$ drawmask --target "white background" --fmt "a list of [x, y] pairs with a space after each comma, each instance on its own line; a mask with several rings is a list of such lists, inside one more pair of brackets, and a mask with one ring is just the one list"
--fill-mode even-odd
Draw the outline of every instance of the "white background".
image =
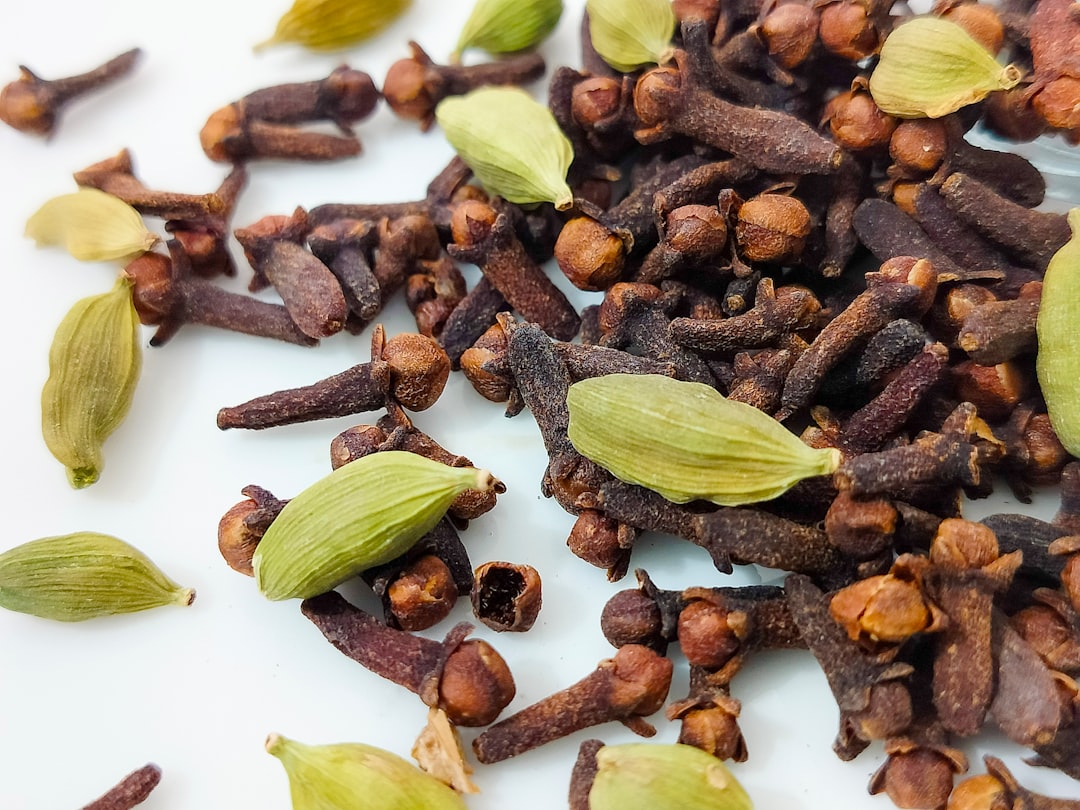
[[[134, 76], [70, 108], [55, 137], [47, 142], [0, 127], [0, 266], [3, 312], [0, 322], [2, 549], [42, 536], [87, 529], [115, 534], [142, 548], [176, 580], [199, 590], [195, 605], [70, 625], [0, 613], [0, 806], [7, 810], [65, 810], [87, 803], [133, 768], [153, 760], [164, 768], [163, 782], [145, 805], [149, 810], [247, 807], [277, 810], [290, 807], [285, 774], [261, 746], [272, 730], [310, 743], [364, 741], [407, 756], [427, 711], [414, 696], [371, 675], [333, 649], [291, 603], [268, 603], [249, 580], [227, 569], [216, 550], [216, 522], [250, 482], [288, 498], [329, 471], [328, 443], [338, 431], [378, 414], [259, 432], [218, 432], [215, 410], [276, 389], [305, 384], [368, 359], [367, 337], [339, 336], [308, 349], [196, 327], [184, 328], [166, 347], [145, 350], [144, 369], [129, 418], [106, 445], [107, 464], [99, 484], [74, 492], [39, 438], [39, 396], [54, 328], [76, 299], [110, 289], [116, 266], [80, 264], [57, 249], [37, 250], [22, 235], [24, 221], [45, 199], [73, 190], [71, 172], [129, 147], [139, 175], [149, 186], [193, 193], [214, 190], [228, 169], [203, 157], [196, 135], [209, 112], [261, 86], [322, 77], [343, 60], [372, 74], [378, 83], [414, 37], [438, 60], [446, 59], [471, 4], [422, 0], [376, 41], [340, 54], [320, 56], [289, 46], [255, 55], [250, 46], [268, 35], [287, 3], [58, 1], [7, 4], [0, 32], [0, 80], [13, 79], [21, 62], [48, 78], [78, 72], [138, 44], [146, 53]], [[535, 628], [521, 637], [476, 630], [500, 650], [517, 676], [516, 710], [578, 679], [613, 652], [599, 633], [598, 616], [607, 597], [633, 582], [607, 583], [602, 572], [575, 559], [563, 545], [573, 519], [538, 492], [546, 457], [528, 412], [510, 421], [455, 374], [439, 404], [414, 420], [448, 448], [490, 469], [509, 486], [496, 511], [476, 521], [464, 536], [475, 564], [495, 558], [530, 563], [543, 575], [545, 604]], [[831, 753], [837, 713], [823, 677], [806, 652], [762, 654], [733, 682], [751, 758], [734, 769], [760, 808], [882, 808], [890, 803], [866, 794], [866, 783], [882, 758], [879, 744], [848, 764]], [[424, 135], [383, 108], [357, 128], [365, 149], [360, 158], [329, 165], [254, 164], [233, 225], [330, 201], [392, 201], [418, 198], [452, 153], [437, 129]], [[592, 735], [613, 743], [636, 739], [619, 725], [584, 732], [506, 763], [479, 768], [474, 779], [484, 792], [467, 800], [477, 810], [561, 807], [578, 743]], [[758, 581], [756, 571], [716, 574], [705, 552], [670, 538], [647, 537], [632, 558], [666, 588]], [[983, 751], [999, 751], [1025, 784], [1058, 795], [1078, 795], [1077, 783], [1053, 772], [1026, 768], [1014, 747], [989, 733], [964, 747], [978, 772]], [[563, 21], [543, 51], [550, 64], [576, 63], [580, 0], [568, 0]], [[382, 318], [390, 335], [413, 328], [400, 300]], [[672, 700], [686, 694], [685, 664], [674, 647], [677, 667]], [[1048, 518], [1057, 506], [1050, 492], [1029, 510]], [[657, 716], [660, 741], [674, 741], [678, 729]], [[470, 614], [465, 600], [433, 636]], [[1005, 491], [992, 508], [1020, 511]], [[241, 275], [231, 285], [241, 291], [249, 273], [241, 258]], [[575, 294], [579, 305], [598, 301], [598, 294]]]

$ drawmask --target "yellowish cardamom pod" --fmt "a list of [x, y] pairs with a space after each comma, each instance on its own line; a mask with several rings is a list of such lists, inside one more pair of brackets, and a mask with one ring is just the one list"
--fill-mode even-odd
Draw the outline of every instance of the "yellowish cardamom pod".
[[82, 299], [73, 306], [57, 329], [49, 353], [50, 374], [42, 390], [42, 433], [49, 451], [66, 467], [70, 483], [77, 489], [97, 482], [103, 464], [102, 447], [106, 439], [120, 425], [130, 408], [141, 369], [141, 345], [139, 341], [139, 320], [132, 300], [131, 281], [122, 275], [110, 292]]
[[1067, 215], [1073, 237], [1054, 254], [1045, 272], [1037, 321], [1038, 351], [1036, 361], [1037, 374], [1052, 427], [1065, 448], [1072, 456], [1080, 455], [1080, 208], [1072, 208]]
[[112, 536], [90, 532], [82, 532], [34, 540], [0, 554], [0, 607], [48, 619], [73, 622], [108, 615], [135, 612], [171, 604], [189, 606], [195, 598], [194, 590], [177, 585], [138, 549]]
[[272, 733], [266, 740], [266, 750], [283, 764], [289, 779], [293, 810], [395, 810], [465, 810], [466, 804], [454, 790], [397, 755], [369, 745], [354, 743], [311, 746]]
[[751, 406], [727, 399], [705, 384], [679, 381], [660, 375], [614, 374], [575, 382], [568, 391], [569, 437], [576, 450], [624, 481], [646, 487], [679, 504], [700, 498], [727, 507], [774, 499], [803, 478], [834, 473], [840, 462], [839, 450], [811, 448], [773, 418]]
[[589, 810], [751, 810], [753, 806], [750, 797], [722, 761], [696, 747], [680, 744], [632, 743], [601, 747], [596, 756], [598, 770], [589, 794]]
[[132, 207], [115, 196], [94, 188], [82, 187], [76, 192], [55, 197], [43, 204], [27, 221], [24, 235], [35, 240], [38, 246], [61, 245], [75, 258], [84, 261], [129, 260], [153, 247], [160, 237], [147, 230], [139, 213]]
[[446, 98], [436, 106], [436, 118], [450, 143], [488, 191], [514, 203], [525, 204], [550, 201], [561, 211], [572, 206], [573, 196], [565, 178], [573, 157], [573, 148], [548, 109], [534, 100], [522, 89], [511, 87], [482, 87], [464, 95]]
[[554, 30], [561, 16], [563, 8], [563, 0], [477, 0], [470, 15], [461, 32], [452, 59], [457, 60], [462, 52], [470, 48], [478, 48], [493, 54], [512, 53], [533, 47], [538, 44]]
[[265, 532], [253, 555], [254, 574], [261, 592], [269, 599], [309, 598], [326, 592], [362, 571], [398, 557], [435, 526], [458, 494], [467, 489], [490, 490], [497, 482], [489, 472], [470, 467], [451, 467], [406, 451], [387, 451], [368, 455], [339, 468], [291, 499]]
[[869, 88], [874, 101], [883, 112], [903, 118], [938, 118], [981, 100], [993, 91], [1010, 89], [1018, 84], [1023, 76], [1014, 65], [1003, 66], [959, 25], [937, 16], [916, 17], [896, 27], [888, 36], [881, 49], [878, 63], [870, 77]]
[[375, 36], [402, 15], [411, 4], [411, 0], [295, 0], [292, 6], [279, 20], [273, 36], [255, 46], [256, 50], [275, 45], [293, 43], [315, 50], [330, 51], [345, 48]]
[[669, 0], [587, 0], [586, 8], [593, 47], [603, 60], [620, 72], [631, 72], [644, 65], [665, 63], [671, 59], [674, 52], [672, 41], [676, 25], [676, 19]]

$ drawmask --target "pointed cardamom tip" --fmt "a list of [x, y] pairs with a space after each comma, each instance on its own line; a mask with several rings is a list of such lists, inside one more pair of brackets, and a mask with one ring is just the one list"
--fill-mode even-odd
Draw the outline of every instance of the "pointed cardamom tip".
[[101, 471], [95, 467], [81, 467], [79, 468], [69, 468], [67, 472], [69, 482], [74, 489], [83, 489], [97, 482]]
[[192, 588], [182, 588], [177, 592], [177, 596], [175, 602], [177, 605], [185, 607], [190, 605], [195, 601], [196, 595], [196, 590]]
[[1018, 85], [1023, 78], [1023, 73], [1015, 64], [1010, 64], [1004, 67], [999, 80], [1001, 90], [1008, 90], [1013, 88]]
[[269, 733], [264, 744], [266, 751], [272, 755], [277, 756], [280, 752], [285, 743], [285, 739], [276, 733]]
[[572, 207], [574, 200], [571, 190], [567, 186], [566, 193], [561, 195], [557, 199], [553, 201], [556, 210], [563, 211]]
[[476, 468], [476, 484], [475, 489], [486, 492], [493, 490], [500, 486], [501, 482], [488, 471], [484, 469]]

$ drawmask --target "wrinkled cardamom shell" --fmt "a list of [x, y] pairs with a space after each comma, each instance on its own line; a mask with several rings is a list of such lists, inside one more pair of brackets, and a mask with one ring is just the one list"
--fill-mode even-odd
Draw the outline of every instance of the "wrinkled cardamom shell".
[[1074, 456], [1080, 455], [1080, 208], [1072, 208], [1067, 215], [1072, 234], [1071, 239], [1055, 253], [1048, 265], [1043, 282], [1037, 325], [1038, 351], [1036, 361], [1037, 375], [1052, 426], [1063, 446]]
[[328, 591], [362, 571], [397, 558], [435, 526], [458, 494], [468, 489], [490, 490], [497, 482], [488, 472], [471, 467], [452, 467], [406, 451], [386, 451], [366, 456], [340, 467], [290, 500], [268, 528], [253, 555], [253, 569], [260, 591], [271, 600], [314, 597]]
[[109, 615], [135, 612], [170, 604], [190, 605], [196, 596], [194, 590], [180, 586], [168, 577], [138, 549], [112, 536], [89, 531], [31, 541], [0, 554], [0, 607], [52, 620], [74, 622]]
[[458, 59], [461, 53], [470, 48], [478, 48], [492, 54], [503, 54], [516, 52], [536, 46], [554, 30], [563, 12], [563, 0], [477, 0], [461, 32], [452, 59]]
[[587, 0], [586, 8], [593, 47], [603, 60], [620, 72], [629, 73], [644, 65], [663, 64], [670, 60], [674, 52], [672, 41], [676, 25], [676, 19], [669, 0]]
[[74, 258], [83, 261], [100, 261], [119, 260], [126, 262], [151, 248], [160, 238], [145, 227], [141, 216], [133, 207], [112, 195], [94, 188], [82, 187], [76, 192], [55, 197], [44, 203], [27, 221], [24, 234], [35, 241], [38, 246], [62, 245]]
[[109, 293], [83, 298], [73, 306], [57, 329], [49, 353], [50, 372], [42, 391], [42, 433], [48, 449], [67, 469], [69, 482], [75, 489], [89, 486], [98, 480], [103, 464], [102, 447], [108, 436], [116, 430], [129, 411], [141, 370], [142, 352], [139, 336], [139, 322], [132, 298], [132, 282], [122, 275]]
[[466, 804], [454, 790], [397, 755], [369, 745], [354, 743], [311, 746], [272, 733], [266, 740], [266, 750], [281, 762], [288, 776], [293, 810], [395, 810], [465, 810]]
[[728, 399], [705, 384], [675, 380], [661, 375], [614, 374], [582, 380], [570, 386], [567, 401], [569, 412], [569, 438], [576, 450], [626, 482], [643, 486], [678, 504], [701, 498], [723, 506], [736, 506], [775, 498], [804, 478], [830, 474], [840, 465], [839, 450], [811, 448], [774, 419], [754, 407]]
[[902, 118], [941, 117], [981, 100], [993, 91], [1012, 89], [1023, 77], [1014, 65], [1002, 66], [958, 24], [936, 16], [914, 18], [899, 25], [890, 33], [880, 51], [879, 60], [870, 77], [869, 89], [875, 103], [883, 112]]
[[522, 89], [511, 87], [483, 87], [463, 95], [446, 98], [436, 106], [436, 118], [448, 141], [488, 191], [514, 203], [525, 204], [551, 201], [559, 211], [570, 207], [574, 198], [565, 177], [573, 158], [573, 148], [548, 109], [534, 100]]
[[695, 747], [681, 744], [632, 743], [601, 747], [596, 756], [598, 770], [589, 794], [589, 810], [627, 810], [631, 808], [648, 808], [652, 810], [752, 810], [752, 803], [747, 793], [721, 760]]

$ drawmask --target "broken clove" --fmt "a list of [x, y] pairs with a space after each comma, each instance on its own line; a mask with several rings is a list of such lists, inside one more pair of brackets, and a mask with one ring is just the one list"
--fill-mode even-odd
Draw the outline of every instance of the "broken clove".
[[496, 631], [525, 632], [533, 626], [541, 607], [541, 582], [539, 574], [532, 566], [495, 561], [482, 564], [474, 573], [474, 585], [470, 596], [474, 614], [483, 624]]

